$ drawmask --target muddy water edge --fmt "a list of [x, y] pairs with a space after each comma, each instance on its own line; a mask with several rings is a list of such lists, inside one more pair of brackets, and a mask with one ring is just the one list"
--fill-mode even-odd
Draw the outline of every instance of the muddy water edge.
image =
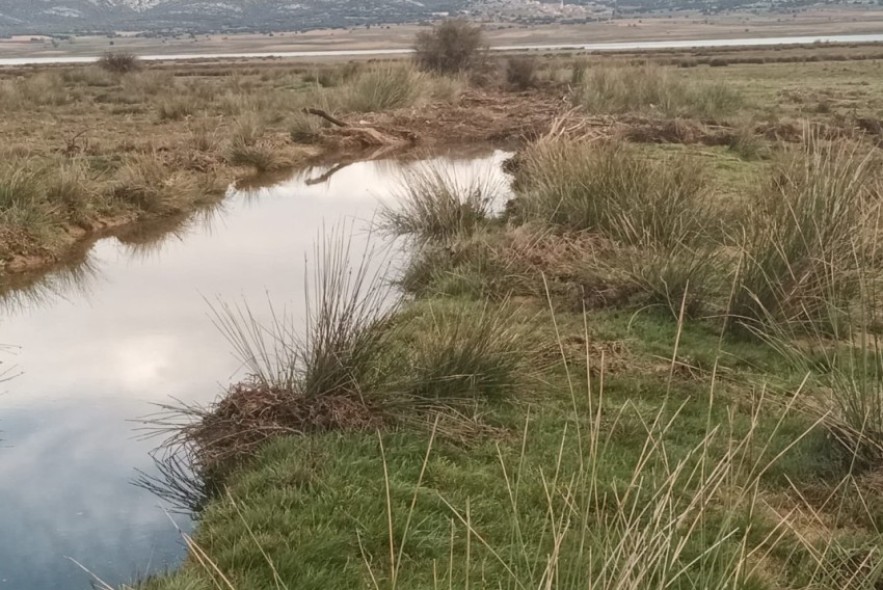
[[[269, 299], [302, 318], [304, 306], [304, 266], [323, 227], [346, 223], [353, 228], [353, 251], [360, 256], [379, 201], [392, 196], [404, 170], [423, 161], [380, 160], [303, 170], [268, 186], [234, 186], [220, 206], [193, 217], [134, 229], [118, 238], [105, 238], [88, 245], [68, 263], [40, 276], [19, 277], [5, 286], [0, 313], [0, 370], [8, 379], [0, 387], [0, 590], [89, 589], [92, 579], [85, 569], [113, 587], [178, 565], [185, 553], [179, 534], [193, 528], [193, 515], [172, 511], [170, 504], [133, 483], [141, 473], [157, 476], [151, 453], [160, 441], [144, 436], [141, 420], [159, 405], [178, 400], [190, 404], [208, 404], [232, 381], [242, 377], [242, 369], [211, 321], [208, 300], [247, 301], [259, 315]], [[489, 149], [466, 158], [440, 154], [431, 158], [460, 176], [490, 175], [506, 186], [501, 164], [508, 152]]]

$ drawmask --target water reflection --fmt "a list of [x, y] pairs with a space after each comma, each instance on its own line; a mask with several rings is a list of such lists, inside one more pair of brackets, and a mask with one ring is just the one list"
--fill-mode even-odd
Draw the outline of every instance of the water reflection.
[[127, 249], [127, 253], [134, 258], [138, 257], [147, 258], [159, 255], [167, 243], [174, 241], [183, 241], [190, 232], [211, 233], [215, 227], [223, 218], [226, 204], [222, 201], [200, 209], [188, 215], [180, 215], [148, 222], [140, 223], [132, 226], [125, 231], [117, 234], [117, 240]]
[[[92, 252], [98, 239], [92, 239], [77, 245], [64, 259], [49, 269], [36, 272], [24, 272], [5, 277], [0, 286], [0, 311], [3, 315], [26, 311], [32, 308], [48, 305], [59, 299], [82, 298], [87, 300], [94, 283], [102, 279], [101, 265]], [[214, 224], [223, 216], [224, 202], [200, 209], [191, 215], [180, 215], [131, 225], [116, 232], [115, 238], [120, 250], [133, 259], [158, 256], [169, 242], [182, 241], [192, 232], [211, 233]]]
[[35, 305], [49, 304], [56, 299], [79, 295], [87, 297], [91, 283], [98, 277], [99, 273], [85, 248], [77, 248], [82, 253], [76, 259], [57, 266], [47, 271], [21, 273], [6, 278], [0, 287], [0, 308], [5, 313], [23, 312]]
[[[202, 219], [171, 220], [171, 225], [144, 226], [117, 239], [98, 240], [68, 267], [60, 267], [42, 278], [25, 276], [6, 289], [0, 312], [0, 342], [20, 347], [13, 361], [22, 375], [3, 384], [0, 408], [4, 442], [0, 462], [0, 589], [51, 590], [89, 588], [89, 577], [65, 557], [74, 558], [110, 584], [123, 584], [134, 576], [176, 566], [184, 553], [167, 512], [170, 505], [145, 489], [131, 485], [139, 471], [152, 478], [161, 475], [150, 454], [157, 442], [138, 435], [136, 420], [151, 412], [152, 404], [169, 402], [173, 398], [189, 403], [208, 403], [242, 370], [210, 320], [205, 299], [263, 301], [267, 297], [296, 311], [304, 308], [303, 264], [321, 228], [344, 218], [367, 224], [380, 200], [397, 181], [401, 169], [414, 163], [376, 161], [310, 170], [262, 188], [233, 191], [225, 206]], [[507, 153], [496, 151], [475, 162], [448, 162], [457, 174], [496, 173]], [[185, 530], [190, 526], [186, 515], [175, 515], [175, 524]], [[307, 184], [306, 178], [324, 178], [322, 182]]]

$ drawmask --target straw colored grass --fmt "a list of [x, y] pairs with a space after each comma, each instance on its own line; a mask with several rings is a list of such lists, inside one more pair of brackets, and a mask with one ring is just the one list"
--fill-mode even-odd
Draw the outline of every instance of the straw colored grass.
[[417, 102], [424, 94], [427, 79], [410, 65], [396, 64], [383, 64], [362, 70], [347, 84], [335, 90], [333, 98], [341, 111], [358, 113], [379, 112], [410, 106]]
[[743, 105], [744, 100], [738, 92], [723, 82], [708, 82], [692, 80], [674, 69], [648, 63], [640, 66], [601, 66], [585, 71], [579, 68], [575, 70], [573, 101], [591, 113], [608, 113], [612, 114], [638, 112], [670, 116], [690, 116], [702, 118], [716, 118], [732, 114]]
[[681, 243], [694, 244], [703, 237], [703, 231], [710, 219], [708, 196], [710, 189], [706, 172], [693, 160], [685, 157], [662, 161], [651, 160], [632, 147], [622, 143], [603, 144], [561, 139], [541, 141], [531, 147], [524, 156], [524, 164], [519, 173], [521, 193], [516, 204], [518, 212], [527, 219], [533, 219], [574, 230], [592, 230], [625, 245], [653, 244], [670, 248]]
[[801, 149], [779, 162], [770, 181], [758, 191], [745, 213], [737, 291], [731, 311], [745, 322], [772, 322], [788, 324], [796, 331], [802, 323], [814, 331], [826, 323], [828, 333], [836, 329], [835, 317], [848, 312], [850, 303], [858, 293], [861, 269], [873, 247], [875, 233], [871, 230], [879, 209], [880, 184], [878, 175], [879, 163], [858, 145], [845, 142], [830, 143], [808, 132]]

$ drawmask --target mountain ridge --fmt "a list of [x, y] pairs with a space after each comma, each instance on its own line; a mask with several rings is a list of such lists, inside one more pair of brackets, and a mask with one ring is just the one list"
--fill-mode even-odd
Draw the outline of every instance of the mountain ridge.
[[435, 14], [456, 12], [465, 8], [470, 0], [151, 0], [0, 0], [0, 33], [12, 34], [68, 33], [125, 30], [149, 31], [168, 30], [208, 31], [252, 29], [281, 30], [302, 30], [313, 28], [395, 23], [430, 18]]

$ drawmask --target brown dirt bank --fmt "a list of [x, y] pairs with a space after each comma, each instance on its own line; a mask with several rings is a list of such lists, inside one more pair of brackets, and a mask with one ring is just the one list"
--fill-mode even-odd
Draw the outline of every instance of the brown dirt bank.
[[[799, 141], [805, 121], [812, 121], [825, 137], [867, 136], [880, 143], [883, 84], [878, 73], [882, 63], [864, 47], [820, 47], [720, 52], [725, 61], [703, 65], [687, 52], [664, 52], [644, 57], [667, 66], [686, 59], [688, 67], [669, 67], [672, 78], [690, 85], [710, 82], [728, 86], [741, 95], [742, 103], [732, 117], [668, 116], [651, 108], [608, 115], [575, 106], [573, 92], [577, 70], [633, 63], [635, 56], [535, 56], [537, 78], [532, 89], [515, 92], [505, 79], [505, 59], [492, 59], [493, 74], [478, 87], [462, 79], [414, 78], [424, 94], [402, 106], [362, 105], [366, 82], [384, 81], [389, 62], [307, 66], [277, 61], [262, 63], [148, 64], [139, 72], [119, 76], [92, 66], [0, 69], [0, 163], [0, 198], [8, 178], [16, 182], [12, 196], [24, 190], [33, 207], [24, 207], [18, 197], [0, 206], [0, 276], [51, 267], [91, 240], [119, 233], [144, 222], [183, 216], [219, 201], [232, 181], [272, 172], [277, 175], [302, 164], [344, 164], [360, 159], [411, 157], [447, 146], [518, 145], [550, 132], [597, 137], [624, 137], [633, 142], [732, 146], [750, 135], [767, 142]], [[323, 108], [347, 126], [336, 126], [304, 113], [304, 108]], [[32, 175], [17, 175], [20, 168]]]

